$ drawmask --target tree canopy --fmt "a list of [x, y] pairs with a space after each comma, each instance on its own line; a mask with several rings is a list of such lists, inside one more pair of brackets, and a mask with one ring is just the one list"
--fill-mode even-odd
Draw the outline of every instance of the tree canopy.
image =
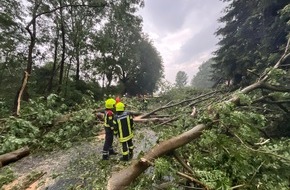
[[20, 106], [20, 100], [26, 100], [30, 98], [55, 93], [68, 98], [71, 94], [86, 93], [85, 90], [92, 89], [95, 96], [101, 96], [106, 93], [123, 94], [123, 93], [136, 94], [153, 93], [157, 88], [158, 81], [163, 77], [162, 59], [156, 49], [142, 30], [142, 18], [137, 15], [137, 11], [144, 6], [143, 0], [128, 1], [124, 0], [113, 1], [109, 0], [99, 1], [60, 0], [46, 1], [20, 1], [16, 3], [10, 0], [1, 2], [0, 26], [1, 38], [0, 48], [1, 56], [0, 65], [1, 69], [0, 76], [1, 80], [0, 85], [5, 93], [1, 93], [1, 97], [11, 104], [14, 99], [14, 109]]
[[221, 79], [224, 81], [230, 81], [234, 84], [239, 84], [242, 82], [242, 78], [245, 78], [242, 85], [255, 81], [256, 76], [260, 74], [267, 67], [272, 66], [279, 59], [279, 55], [283, 52], [287, 41], [286, 37], [289, 33], [289, 14], [285, 14], [285, 12], [289, 11], [289, 2], [276, 0], [272, 1], [262, 1], [256, 0], [250, 1], [246, 0], [236, 1], [225, 0], [230, 3], [225, 10], [225, 15], [218, 20], [224, 24], [224, 26], [217, 30], [216, 35], [220, 37], [221, 39], [218, 44], [220, 45], [219, 49], [215, 52], [214, 76], [213, 76], [216, 81]]
[[[0, 132], [0, 186], [11, 182], [11, 189], [25, 189], [32, 184], [40, 188], [49, 188], [60, 187], [66, 189], [102, 189], [107, 186], [108, 190], [135, 189], [266, 189], [289, 189], [290, 185], [290, 138], [290, 32], [290, 5], [288, 1], [252, 0], [222, 0], [229, 4], [220, 20], [225, 25], [216, 32], [220, 37], [219, 48], [215, 53], [215, 57], [202, 64], [192, 84], [205, 88], [210, 76], [216, 85], [211, 89], [199, 89], [186, 86], [188, 78], [184, 71], [177, 71], [175, 89], [163, 79], [163, 70], [162, 59], [152, 42], [142, 31], [142, 20], [135, 12], [144, 5], [142, 0], [102, 0], [98, 1], [82, 0], [28, 0], [24, 3], [7, 0], [0, 2], [0, 88]], [[100, 154], [96, 152], [96, 147], [102, 147], [102, 141], [96, 140], [96, 136], [102, 138], [104, 133], [104, 94], [111, 96], [123, 93], [135, 95], [152, 93], [159, 84], [162, 88], [160, 96], [130, 96], [121, 98], [126, 105], [126, 111], [130, 112], [134, 118], [134, 137], [137, 142], [134, 151], [133, 161], [126, 163], [121, 162], [115, 157], [108, 162], [101, 160]], [[5, 166], [27, 155], [30, 148], [33, 155], [17, 166], [12, 164], [11, 168]], [[14, 103], [18, 114], [12, 115], [10, 109], [13, 99], [12, 94], [17, 94]], [[57, 171], [46, 163], [57, 162]], [[59, 169], [59, 163], [69, 166]], [[45, 183], [51, 178], [53, 185]], [[70, 152], [69, 156], [64, 156], [65, 152]], [[59, 162], [60, 156], [64, 162]]]
[[178, 71], [176, 75], [175, 82], [175, 86], [181, 88], [179, 87], [184, 87], [187, 83], [188, 78], [187, 74], [183, 71]]

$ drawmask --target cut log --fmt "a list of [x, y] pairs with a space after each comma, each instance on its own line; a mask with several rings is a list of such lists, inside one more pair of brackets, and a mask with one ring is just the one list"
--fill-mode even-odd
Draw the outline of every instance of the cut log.
[[7, 165], [20, 159], [30, 154], [30, 151], [28, 147], [26, 146], [24, 147], [19, 149], [2, 155], [0, 155], [0, 167]]

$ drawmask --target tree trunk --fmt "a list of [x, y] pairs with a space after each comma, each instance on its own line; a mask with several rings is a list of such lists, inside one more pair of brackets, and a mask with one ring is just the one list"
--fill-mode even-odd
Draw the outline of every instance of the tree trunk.
[[[60, 8], [61, 25], [61, 29], [62, 35], [61, 33], [62, 41], [62, 53], [60, 66], [59, 81], [57, 92], [60, 93], [62, 88], [63, 78], [64, 72], [65, 56], [66, 47], [65, 40], [65, 30], [64, 23], [63, 12], [63, 8]], [[62, 7], [63, 6], [62, 1], [63, 0], [58, 1], [60, 2], [60, 6]]]
[[65, 86], [65, 90], [64, 97], [67, 97], [68, 86], [69, 78], [69, 73], [71, 68], [72, 62], [73, 57], [71, 57], [69, 61], [69, 62], [66, 72], [66, 77], [65, 82], [66, 80]]
[[[16, 95], [13, 108], [13, 113], [18, 116], [20, 113], [20, 102], [22, 98], [23, 94], [25, 96], [24, 100], [28, 101], [29, 97], [29, 95], [27, 89], [27, 82], [32, 70], [33, 60], [32, 56], [35, 45], [36, 39], [36, 14], [38, 9], [40, 5], [38, 4], [36, 4], [33, 11], [33, 18], [29, 24], [27, 25], [25, 29], [27, 30], [30, 36], [30, 42], [29, 46], [28, 53], [27, 67], [22, 79], [22, 83], [16, 94]], [[31, 32], [30, 27], [32, 24], [32, 30]]]
[[[35, 4], [32, 15], [32, 18], [25, 28], [28, 32], [31, 38], [29, 48], [27, 66], [26, 72], [24, 72], [24, 76], [23, 77], [21, 86], [17, 92], [16, 95], [12, 112], [17, 115], [17, 110], [20, 110], [20, 101], [22, 98], [22, 94], [26, 95], [26, 100], [28, 100], [28, 95], [27, 90], [26, 83], [24, 83], [26, 77], [26, 73], [31, 74], [33, 61], [32, 56], [33, 51], [35, 46], [36, 38], [36, 19], [42, 15], [52, 13], [60, 9], [62, 14], [62, 9], [66, 7], [104, 7], [108, 4], [104, 3], [102, 3], [95, 5], [74, 4], [72, 5], [62, 5], [59, 7], [46, 11], [37, 14], [38, 8], [40, 7], [40, 3], [35, 2]], [[63, 48], [65, 51], [64, 33], [62, 34], [63, 40]], [[31, 32], [30, 28], [31, 24], [33, 28]], [[62, 31], [64, 31], [64, 25], [62, 25], [63, 29]], [[63, 55], [63, 61], [64, 59], [64, 53]], [[61, 4], [62, 4], [62, 0], [61, 0]]]
[[16, 161], [28, 155], [29, 155], [30, 151], [28, 147], [27, 146], [22, 148], [21, 148], [12, 152], [7, 153], [2, 155], [0, 155], [0, 167], [4, 166], [8, 164]]
[[48, 84], [47, 91], [49, 95], [52, 91], [53, 84], [53, 80], [56, 72], [57, 59], [58, 53], [58, 45], [59, 31], [57, 26], [56, 37], [54, 41], [54, 47], [55, 45], [54, 54], [54, 59], [53, 66], [50, 79]]
[[76, 79], [75, 77], [76, 81], [77, 82], [78, 82], [80, 78], [80, 60], [79, 56], [80, 58], [79, 54], [79, 50], [77, 49], [79, 49], [77, 45], [76, 50], [76, 65], [77, 63], [76, 72]]
[[116, 173], [113, 173], [111, 177], [108, 182], [107, 187], [108, 190], [120, 190], [124, 189], [135, 179], [150, 166], [150, 162], [151, 164], [155, 159], [167, 154], [184, 145], [199, 137], [202, 133], [202, 131], [207, 128], [206, 127], [206, 126], [202, 124], [196, 126], [190, 130], [178, 136], [172, 138], [168, 140], [162, 142], [158, 144], [154, 147], [139, 160], [135, 162], [128, 167]]
[[[136, 162], [131, 164], [129, 167], [122, 170], [116, 173], [113, 173], [107, 184], [107, 189], [112, 190], [117, 190], [124, 189], [143, 172], [152, 164], [155, 159], [168, 153], [190, 142], [194, 139], [198, 138], [202, 133], [202, 131], [207, 128], [204, 124], [201, 124], [196, 126], [190, 130], [177, 136], [158, 144], [154, 147], [140, 160]], [[254, 83], [241, 90], [241, 93], [245, 94], [257, 89], [262, 88], [269, 87], [263, 81], [259, 81]], [[227, 102], [231, 102], [236, 105], [240, 105], [240, 100], [238, 96], [234, 95]]]

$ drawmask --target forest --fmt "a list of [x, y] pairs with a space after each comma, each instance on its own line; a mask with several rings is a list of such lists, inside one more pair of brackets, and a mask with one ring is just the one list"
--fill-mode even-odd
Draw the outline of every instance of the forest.
[[[190, 84], [186, 85], [187, 78], [182, 71], [177, 73], [175, 86], [168, 84], [164, 77], [164, 69], [162, 57], [147, 34], [142, 31], [142, 18], [137, 12], [146, 5], [143, 0], [25, 0], [17, 1], [0, 1], [0, 147], [0, 189], [92, 189], [97, 190], [144, 189], [219, 189], [226, 190], [233, 189], [286, 190], [290, 189], [290, 14], [290, 2], [278, 0], [221, 0], [227, 4], [222, 17], [218, 21], [224, 24], [214, 33], [219, 39], [219, 47], [210, 59], [202, 64]], [[123, 162], [116, 156], [107, 161], [101, 159], [101, 151], [104, 140], [104, 101], [109, 97], [120, 97], [126, 108], [134, 117], [134, 158], [128, 162]], [[120, 149], [120, 144], [114, 140], [114, 146]]]

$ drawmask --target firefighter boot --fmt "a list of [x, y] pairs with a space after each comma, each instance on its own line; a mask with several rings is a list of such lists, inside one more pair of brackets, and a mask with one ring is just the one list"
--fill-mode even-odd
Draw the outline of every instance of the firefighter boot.
[[109, 155], [116, 155], [119, 154], [112, 149], [109, 149]]
[[105, 160], [109, 160], [109, 152], [103, 152], [102, 159]]
[[129, 149], [129, 159], [132, 159], [134, 155], [133, 153], [133, 149]]
[[122, 161], [129, 161], [129, 155], [127, 154], [128, 155], [124, 155], [119, 159]]

